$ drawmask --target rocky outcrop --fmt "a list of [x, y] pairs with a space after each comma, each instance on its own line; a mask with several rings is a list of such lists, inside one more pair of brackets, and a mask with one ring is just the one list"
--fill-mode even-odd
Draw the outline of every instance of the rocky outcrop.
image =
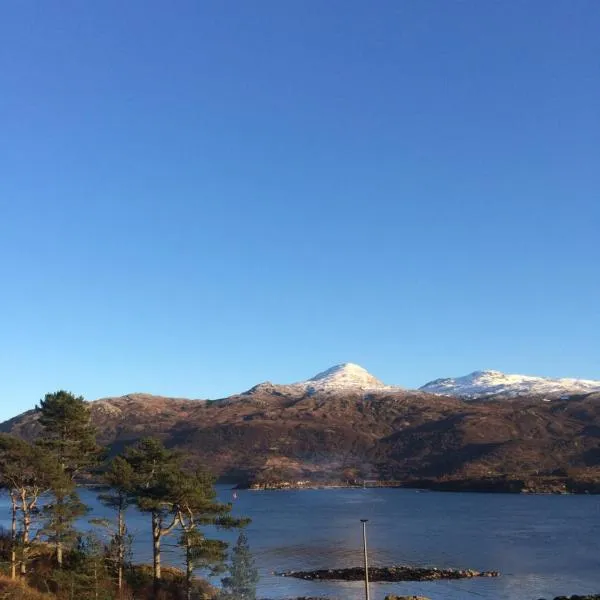
[[555, 599], [553, 600], [600, 600], [600, 594], [595, 594], [591, 595], [581, 595], [563, 596], [555, 597]]
[[[441, 569], [430, 567], [392, 566], [390, 567], [369, 567], [369, 580], [375, 582], [427, 581], [446, 579], [461, 579], [479, 577], [496, 577], [500, 574], [496, 571], [483, 571], [452, 569]], [[363, 581], [365, 574], [364, 568], [360, 567], [353, 568], [304, 571], [289, 571], [276, 573], [276, 575], [311, 580]]]
[[429, 598], [421, 596], [405, 596], [391, 595], [387, 595], [384, 600], [430, 600]]

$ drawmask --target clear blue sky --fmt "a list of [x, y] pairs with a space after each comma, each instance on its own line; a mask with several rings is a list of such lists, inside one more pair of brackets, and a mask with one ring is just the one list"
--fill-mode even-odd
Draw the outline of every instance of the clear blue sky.
[[594, 0], [500, 2], [458, 1], [165, 1], [41, 2], [3, 2], [0, 11], [0, 252], [1, 295], [0, 419], [34, 406], [44, 393], [65, 387], [90, 399], [139, 391], [194, 397], [218, 397], [245, 389], [262, 380], [293, 382], [342, 361], [358, 362], [389, 383], [418, 386], [433, 378], [487, 368], [542, 375], [600, 378], [600, 3]]

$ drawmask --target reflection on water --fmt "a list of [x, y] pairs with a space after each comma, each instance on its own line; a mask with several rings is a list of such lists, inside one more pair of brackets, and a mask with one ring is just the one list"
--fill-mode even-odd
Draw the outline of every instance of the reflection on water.
[[[418, 493], [413, 490], [375, 489], [277, 491], [275, 492], [238, 492], [234, 513], [251, 516], [253, 521], [248, 530], [251, 547], [262, 575], [258, 595], [268, 598], [281, 598], [296, 595], [326, 596], [347, 600], [360, 600], [365, 596], [361, 583], [310, 582], [273, 576], [273, 571], [354, 566], [362, 563], [360, 518], [368, 518], [369, 554], [373, 565], [398, 563], [501, 571], [501, 578], [414, 583], [372, 584], [372, 600], [382, 600], [386, 593], [425, 595], [434, 600], [454, 600], [472, 597], [499, 600], [524, 600], [568, 594], [600, 593], [600, 496], [541, 496], [451, 493]], [[147, 518], [132, 511], [129, 521], [130, 528], [136, 536], [136, 559], [150, 559], [149, 526]], [[99, 506], [91, 492], [84, 491], [85, 500], [94, 506], [94, 512], [109, 515], [110, 510]], [[172, 537], [166, 540], [167, 561], [177, 561]], [[220, 487], [221, 500], [231, 501], [231, 490]], [[233, 542], [237, 534], [225, 532], [218, 535]]]

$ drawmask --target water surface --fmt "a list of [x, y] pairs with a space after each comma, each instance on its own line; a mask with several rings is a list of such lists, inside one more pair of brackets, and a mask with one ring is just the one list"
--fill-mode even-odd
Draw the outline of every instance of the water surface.
[[[311, 582], [274, 576], [272, 571], [346, 567], [362, 564], [361, 518], [368, 518], [368, 539], [370, 562], [374, 565], [407, 564], [501, 571], [501, 578], [416, 583], [372, 584], [371, 600], [382, 600], [387, 593], [425, 595], [434, 600], [453, 600], [467, 598], [484, 598], [490, 600], [533, 600], [567, 594], [600, 593], [600, 496], [549, 496], [421, 492], [397, 489], [338, 489], [258, 492], [239, 491], [233, 512], [253, 518], [248, 534], [261, 578], [258, 596], [275, 599], [299, 595], [318, 595], [347, 600], [364, 599], [362, 583]], [[136, 538], [136, 559], [150, 559], [148, 516], [131, 511], [129, 525]], [[110, 515], [110, 510], [99, 506], [92, 491], [83, 491], [84, 500], [94, 507], [94, 514]], [[165, 562], [178, 562], [172, 536], [165, 545]], [[219, 493], [222, 500], [231, 501], [232, 491], [220, 485]], [[232, 542], [235, 534], [218, 534]]]

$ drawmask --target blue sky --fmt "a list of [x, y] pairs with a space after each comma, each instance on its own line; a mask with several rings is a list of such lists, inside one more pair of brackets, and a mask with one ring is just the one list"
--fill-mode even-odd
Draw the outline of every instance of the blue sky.
[[416, 387], [435, 377], [463, 374], [481, 368], [555, 376], [600, 377], [600, 35], [600, 5], [597, 1], [453, 2], [342, 1], [172, 2], [107, 0], [102, 2], [6, 2], [0, 9], [0, 274], [1, 280], [0, 419], [32, 407], [46, 392], [65, 387], [90, 399], [138, 391], [193, 397], [218, 397], [245, 389], [264, 379], [287, 382], [303, 379], [338, 362], [356, 361], [387, 382]]

